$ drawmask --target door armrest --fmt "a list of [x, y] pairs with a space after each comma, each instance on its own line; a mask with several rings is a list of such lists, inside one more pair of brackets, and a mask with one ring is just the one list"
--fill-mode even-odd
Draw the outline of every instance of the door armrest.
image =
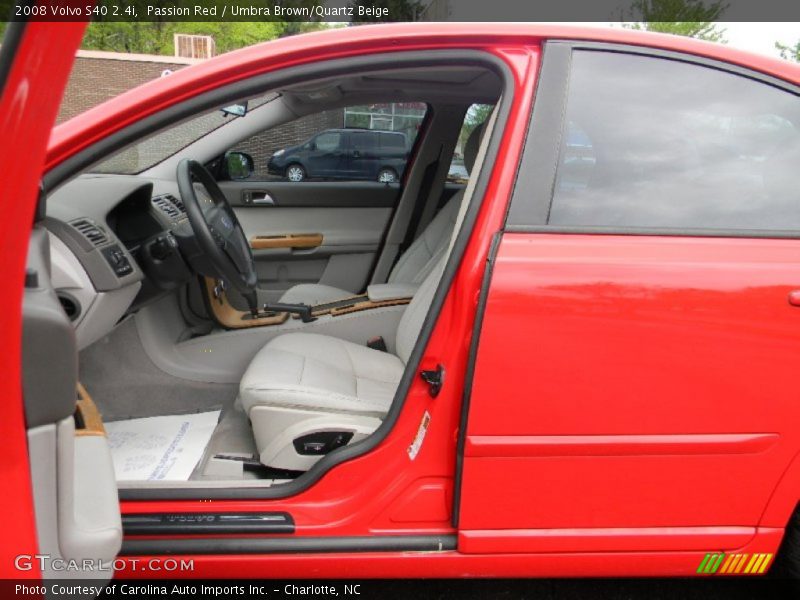
[[419, 285], [413, 284], [386, 283], [384, 284], [373, 284], [368, 286], [367, 290], [367, 294], [370, 301], [375, 302], [412, 298], [418, 289]]

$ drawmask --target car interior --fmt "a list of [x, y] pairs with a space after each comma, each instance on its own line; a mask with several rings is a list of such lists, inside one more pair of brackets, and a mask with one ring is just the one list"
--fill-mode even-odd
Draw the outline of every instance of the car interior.
[[[30, 251], [31, 272], [46, 273], [80, 348], [77, 370], [79, 409], [74, 421], [76, 431], [106, 428], [118, 489], [275, 487], [304, 475], [322, 457], [371, 436], [386, 417], [413, 350], [472, 194], [503, 86], [502, 77], [485, 65], [455, 64], [360, 71], [307, 80], [239, 99], [237, 111], [225, 106], [185, 119], [104, 159], [49, 193], [35, 226]], [[412, 102], [426, 106], [401, 182], [263, 179], [253, 170], [252, 157], [235, 150], [240, 142], [310, 116], [348, 106], [376, 106]], [[454, 157], [462, 160], [470, 182], [447, 178]], [[57, 379], [59, 366], [52, 363], [25, 377]], [[476, 122], [475, 106], [488, 107], [487, 117]], [[234, 168], [248, 166], [244, 177]]]

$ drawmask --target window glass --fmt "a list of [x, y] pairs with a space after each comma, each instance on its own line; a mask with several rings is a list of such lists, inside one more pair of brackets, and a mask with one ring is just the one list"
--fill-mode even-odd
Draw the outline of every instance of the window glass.
[[[99, 173], [137, 174], [159, 163], [210, 133], [235, 121], [237, 117], [220, 109], [215, 109], [163, 130], [115, 154], [92, 167], [89, 171]], [[278, 94], [270, 93], [248, 101], [247, 110], [251, 111], [277, 98]]]
[[403, 177], [410, 152], [426, 114], [427, 105], [419, 103], [383, 103], [345, 107], [312, 114], [261, 132], [235, 145], [229, 150], [247, 153], [254, 158], [255, 171], [251, 178], [255, 180], [314, 181], [366, 181], [397, 182]]
[[332, 132], [330, 133], [325, 133], [318, 136], [315, 141], [316, 150], [320, 152], [327, 152], [339, 149], [341, 141], [341, 134]]
[[356, 131], [350, 133], [351, 146], [355, 151], [364, 152], [376, 152], [377, 146], [378, 134], [370, 132], [354, 132]]
[[465, 183], [469, 177], [469, 173], [464, 162], [464, 148], [469, 137], [473, 130], [478, 126], [484, 123], [491, 113], [494, 107], [493, 105], [479, 104], [473, 104], [467, 111], [459, 136], [458, 140], [447, 177], [447, 181], [458, 183]]
[[800, 98], [788, 92], [749, 78], [701, 66], [665, 59], [612, 53], [581, 51], [574, 54], [566, 116], [549, 224], [573, 226], [780, 230], [800, 228], [800, 187], [790, 177], [800, 162]]

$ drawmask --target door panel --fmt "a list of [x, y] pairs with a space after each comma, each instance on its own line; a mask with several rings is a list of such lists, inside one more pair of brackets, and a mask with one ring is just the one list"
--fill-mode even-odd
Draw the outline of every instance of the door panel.
[[800, 286], [800, 242], [789, 240], [535, 234], [506, 234], [500, 246], [487, 302], [476, 363], [465, 446], [460, 527], [465, 530], [756, 526], [769, 498], [798, 445], [796, 374], [800, 365], [800, 310], [786, 301], [790, 292]]
[[399, 186], [364, 182], [261, 182], [240, 181], [219, 183], [235, 210], [248, 239], [301, 234], [322, 235], [322, 241], [318, 245], [302, 244], [253, 250], [261, 289], [260, 302], [275, 301], [291, 286], [304, 283], [321, 283], [357, 293], [364, 288], [399, 194]]
[[[82, 417], [93, 404], [81, 389], [82, 407], [77, 409], [77, 347], [74, 329], [53, 290], [50, 279], [49, 237], [45, 227], [35, 226], [31, 236], [28, 272], [36, 274], [35, 280], [26, 285], [23, 303], [23, 378], [32, 486], [38, 536], [39, 553], [58, 559], [75, 560], [92, 559], [110, 562], [116, 557], [122, 545], [122, 530], [115, 475], [110, 450], [101, 424], [94, 428]], [[110, 567], [85, 571], [78, 570], [62, 572], [46, 567], [42, 573], [44, 578], [67, 577], [110, 579], [114, 572]]]

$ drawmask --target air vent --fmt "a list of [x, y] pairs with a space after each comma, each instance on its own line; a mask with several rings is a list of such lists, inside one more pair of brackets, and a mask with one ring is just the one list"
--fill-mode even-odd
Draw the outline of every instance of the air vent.
[[178, 209], [182, 214], [186, 214], [185, 207], [183, 201], [179, 198], [172, 195], [166, 195], [165, 197], [169, 199]]
[[75, 321], [80, 316], [81, 310], [80, 303], [71, 295], [62, 291], [58, 291], [57, 296], [66, 314], [71, 321]]
[[176, 220], [181, 218], [185, 213], [184, 204], [172, 195], [165, 195], [153, 197], [152, 202], [157, 208], [171, 220]]
[[74, 228], [95, 247], [99, 247], [108, 242], [108, 238], [104, 230], [89, 219], [79, 219], [71, 222], [72, 227]]

